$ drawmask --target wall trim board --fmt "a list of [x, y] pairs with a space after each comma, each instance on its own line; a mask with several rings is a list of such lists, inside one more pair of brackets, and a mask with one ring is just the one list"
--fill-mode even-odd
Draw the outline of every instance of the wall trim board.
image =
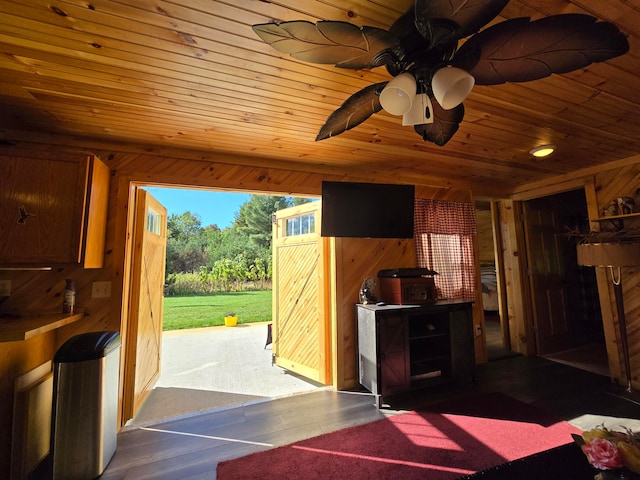
[[[514, 188], [512, 192], [512, 198], [515, 200], [528, 200], [569, 190], [578, 188], [580, 187], [567, 188], [573, 183], [578, 184], [584, 179], [587, 181], [586, 177], [590, 177], [602, 172], [611, 170], [615, 170], [639, 163], [640, 163], [640, 155], [635, 155], [630, 157], [594, 167], [589, 167], [545, 180], [519, 186]], [[544, 191], [549, 188], [548, 193], [541, 195], [539, 191]], [[567, 187], [562, 185], [567, 183]]]
[[[297, 160], [287, 161], [277, 160], [256, 156], [240, 155], [230, 152], [217, 152], [171, 148], [162, 146], [127, 144], [43, 134], [36, 135], [25, 132], [15, 132], [4, 130], [2, 135], [13, 144], [5, 150], [7, 155], [37, 156], [41, 158], [75, 158], [79, 155], [94, 155], [111, 165], [118, 165], [118, 168], [144, 183], [150, 183], [144, 173], [128, 166], [146, 162], [153, 165], [162, 162], [196, 162], [199, 166], [193, 171], [197, 173], [192, 178], [216, 177], [215, 167], [242, 167], [276, 171], [291, 172], [302, 175], [316, 175], [324, 179], [375, 182], [384, 177], [388, 179], [387, 183], [411, 184], [432, 189], [451, 190], [472, 190], [472, 182], [455, 177], [449, 178], [414, 173], [410, 168], [400, 172], [396, 171], [390, 172], [384, 168], [376, 169], [362, 169], [351, 166], [323, 165], [314, 165]], [[498, 189], [494, 185], [473, 189], [475, 195], [485, 198], [508, 198], [512, 189]], [[175, 179], [167, 175], [168, 183], [177, 183]], [[281, 193], [292, 194], [285, 188], [281, 185]], [[308, 193], [315, 196], [319, 190], [317, 186], [317, 191], [312, 191]], [[228, 187], [238, 189], [237, 184], [233, 184]], [[183, 185], [190, 185], [189, 181]]]
[[519, 193], [514, 193], [511, 198], [515, 201], [525, 201], [562, 193], [574, 190], [584, 189], [592, 180], [592, 176], [584, 177], [576, 179], [564, 181], [547, 185]]

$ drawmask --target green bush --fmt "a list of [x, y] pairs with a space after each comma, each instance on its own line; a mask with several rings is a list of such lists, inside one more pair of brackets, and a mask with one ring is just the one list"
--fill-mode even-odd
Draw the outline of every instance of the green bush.
[[199, 274], [193, 273], [180, 273], [176, 274], [169, 274], [167, 277], [164, 292], [165, 296], [188, 295], [195, 295], [211, 293], [211, 290], [201, 283]]
[[257, 275], [254, 277], [249, 274], [249, 279], [242, 281], [230, 280], [227, 286], [221, 279], [217, 279], [211, 272], [207, 271], [206, 267], [201, 267], [200, 273], [175, 273], [167, 275], [164, 291], [164, 296], [204, 295], [225, 292], [242, 291], [271, 290], [272, 280], [265, 276]]

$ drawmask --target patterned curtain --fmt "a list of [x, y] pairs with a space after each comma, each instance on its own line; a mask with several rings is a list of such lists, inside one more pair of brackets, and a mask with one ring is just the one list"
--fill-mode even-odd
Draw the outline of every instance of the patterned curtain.
[[414, 235], [418, 264], [418, 268], [428, 268], [436, 271], [435, 282], [440, 298], [457, 299], [468, 301], [475, 301], [475, 274], [473, 244], [473, 237], [476, 233], [476, 227], [475, 208], [473, 204], [424, 199], [415, 199], [415, 212]]

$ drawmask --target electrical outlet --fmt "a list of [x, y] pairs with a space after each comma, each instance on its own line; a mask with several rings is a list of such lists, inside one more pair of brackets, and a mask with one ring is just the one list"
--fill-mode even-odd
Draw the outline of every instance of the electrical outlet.
[[10, 296], [11, 290], [11, 280], [0, 280], [0, 297], [6, 297]]
[[480, 336], [482, 335], [482, 326], [480, 324], [476, 324], [475, 327], [475, 335], [479, 337]]
[[107, 298], [111, 296], [111, 291], [112, 281], [102, 281], [100, 282], [93, 282], [92, 287], [92, 299], [99, 298]]

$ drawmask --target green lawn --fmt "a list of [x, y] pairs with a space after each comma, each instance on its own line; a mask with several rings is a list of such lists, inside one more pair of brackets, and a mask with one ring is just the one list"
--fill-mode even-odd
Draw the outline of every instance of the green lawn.
[[163, 331], [224, 325], [224, 314], [228, 312], [235, 312], [238, 316], [238, 324], [247, 323], [271, 321], [272, 313], [272, 290], [265, 291], [255, 291], [220, 293], [208, 295], [176, 296], [169, 296], [164, 298]]

